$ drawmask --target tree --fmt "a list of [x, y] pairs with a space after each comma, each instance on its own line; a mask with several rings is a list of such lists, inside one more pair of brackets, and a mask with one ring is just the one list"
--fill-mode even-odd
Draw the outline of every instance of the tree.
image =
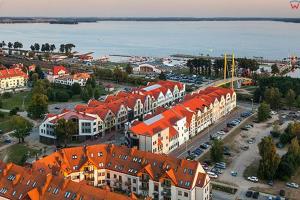
[[265, 90], [264, 97], [265, 101], [269, 104], [272, 109], [279, 109], [281, 106], [281, 94], [278, 88], [270, 87], [272, 88], [268, 88]]
[[93, 88], [95, 88], [97, 83], [96, 82], [95, 78], [96, 77], [92, 76], [87, 80], [86, 85], [90, 84], [92, 87]]
[[24, 142], [24, 138], [29, 135], [33, 127], [32, 123], [31, 123], [27, 120], [20, 116], [16, 116], [15, 114], [10, 120], [10, 122], [11, 126], [15, 128], [15, 130], [12, 134], [12, 136], [18, 138], [20, 144]]
[[45, 43], [44, 45], [46, 53], [47, 52], [51, 51], [50, 50], [50, 44], [49, 43]]
[[8, 48], [10, 49], [14, 46], [13, 45], [10, 41], [8, 44]]
[[40, 49], [40, 45], [37, 43], [35, 43], [34, 46], [35, 51], [39, 51]]
[[113, 73], [114, 79], [115, 79], [117, 83], [123, 81], [123, 79], [124, 79], [122, 70], [118, 67], [116, 67], [115, 69], [114, 67]]
[[295, 92], [291, 89], [290, 88], [286, 94], [285, 99], [286, 104], [289, 108], [290, 110], [291, 108], [294, 104], [295, 102], [296, 96]]
[[264, 102], [262, 102], [259, 107], [258, 110], [258, 121], [261, 122], [262, 122], [266, 120], [270, 117], [270, 114], [271, 110], [269, 104], [268, 104]]
[[101, 95], [99, 89], [95, 89], [94, 93], [94, 97], [95, 99], [99, 99]]
[[57, 47], [53, 44], [51, 44], [50, 47], [50, 51], [53, 52], [56, 48]]
[[66, 120], [63, 118], [58, 120], [56, 126], [55, 124], [54, 132], [57, 138], [58, 142], [59, 143], [62, 139], [64, 142], [65, 147], [67, 147], [68, 140], [69, 140], [71, 136], [75, 135], [77, 132], [77, 127], [76, 123], [75, 123], [71, 120]]
[[71, 87], [71, 89], [74, 95], [75, 94], [76, 96], [76, 94], [80, 94], [81, 92], [81, 87], [79, 83], [74, 83]]
[[132, 74], [133, 73], [133, 69], [131, 65], [128, 63], [125, 68], [126, 73], [128, 74]]
[[279, 74], [279, 72], [280, 72], [278, 67], [277, 64], [273, 64], [271, 67], [271, 73], [274, 74]]
[[300, 108], [300, 95], [298, 95], [295, 103], [296, 103], [296, 107]]
[[32, 45], [31, 44], [30, 48], [33, 52], [35, 49], [36, 48]]
[[65, 52], [65, 45], [63, 44], [61, 44], [59, 50], [62, 54], [63, 53]]
[[75, 48], [75, 45], [71, 43], [66, 44], [64, 45], [65, 49], [65, 53], [71, 53], [73, 48]]
[[264, 137], [260, 143], [258, 144], [259, 152], [261, 159], [259, 165], [258, 172], [258, 176], [263, 179], [268, 180], [273, 180], [275, 176], [277, 168], [278, 168], [280, 161], [280, 157], [276, 152], [276, 147], [271, 137]]
[[283, 180], [286, 180], [292, 176], [295, 172], [299, 166], [300, 162], [300, 147], [297, 138], [295, 138], [291, 140], [291, 144], [289, 147], [288, 151], [282, 158], [277, 171], [277, 177]]
[[88, 102], [90, 99], [88, 92], [86, 88], [85, 88], [81, 90], [81, 99], [86, 102]]
[[238, 66], [241, 68], [245, 69], [249, 69], [252, 73], [257, 70], [259, 69], [259, 65], [257, 61], [253, 59], [241, 58], [242, 59], [237, 59], [238, 63]]
[[223, 142], [220, 140], [214, 140], [211, 148], [210, 153], [211, 160], [215, 162], [219, 162], [223, 160], [223, 155], [224, 151]]
[[94, 94], [94, 91], [92, 86], [90, 85], [92, 84], [88, 84], [87, 83], [86, 88], [89, 98], [93, 98]]
[[70, 97], [69, 93], [63, 90], [59, 90], [57, 91], [55, 97], [56, 95], [56, 100], [60, 102], [66, 102], [68, 101]]
[[166, 76], [164, 72], [161, 72], [159, 76], [159, 79], [162, 80], [166, 80]]
[[44, 114], [48, 112], [48, 98], [45, 94], [41, 93], [34, 93], [28, 107], [28, 115], [32, 118], [36, 119], [41, 118], [45, 115]]

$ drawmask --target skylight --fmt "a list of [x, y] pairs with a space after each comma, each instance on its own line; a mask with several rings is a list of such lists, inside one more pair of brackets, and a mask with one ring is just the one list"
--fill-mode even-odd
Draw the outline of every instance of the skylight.
[[161, 114], [157, 115], [143, 122], [147, 125], [150, 125], [162, 119], [164, 117], [162, 116], [164, 115]]
[[150, 91], [161, 87], [161, 85], [157, 84], [156, 84], [143, 88], [143, 90], [148, 91]]

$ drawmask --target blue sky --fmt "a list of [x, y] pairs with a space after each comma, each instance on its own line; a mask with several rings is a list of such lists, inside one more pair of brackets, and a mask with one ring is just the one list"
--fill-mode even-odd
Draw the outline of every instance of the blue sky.
[[143, 17], [174, 16], [209, 17], [252, 17], [256, 16], [261, 17], [300, 17], [300, 10], [292, 10], [289, 4], [289, 0], [0, 0], [0, 16], [82, 16], [116, 17], [121, 16], [139, 16]]

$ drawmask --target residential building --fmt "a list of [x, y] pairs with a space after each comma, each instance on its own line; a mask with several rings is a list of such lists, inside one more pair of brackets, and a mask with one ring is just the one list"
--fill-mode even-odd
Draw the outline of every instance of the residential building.
[[149, 198], [156, 200], [171, 200], [175, 199], [186, 200], [208, 200], [210, 197], [210, 179], [199, 162], [180, 159], [160, 154], [155, 154], [148, 152], [140, 151], [135, 148], [130, 148], [123, 146], [117, 146], [110, 144], [100, 144], [98, 145], [68, 148], [62, 149], [33, 163], [33, 169], [44, 169], [46, 173], [56, 170], [58, 174], [63, 174], [67, 180], [71, 180], [74, 182], [79, 182], [86, 181], [87, 184], [95, 187], [108, 188], [133, 194], [140, 197]]
[[7, 164], [1, 161], [0, 162], [0, 199], [8, 200], [40, 200], [63, 199], [83, 200], [84, 199], [111, 200], [133, 200], [134, 195], [130, 197], [115, 193], [111, 192], [106, 189], [102, 189], [90, 186], [85, 181], [77, 182], [72, 181], [69, 179], [65, 179], [65, 177], [57, 172], [55, 169], [49, 170], [50, 164], [47, 170], [41, 167], [37, 167], [33, 166], [23, 167], [10, 163]]
[[81, 87], [85, 86], [87, 81], [90, 77], [91, 76], [87, 73], [76, 73], [72, 75], [68, 75], [60, 76], [54, 79], [54, 83], [64, 85], [71, 86], [75, 83], [78, 83]]
[[54, 82], [56, 78], [61, 77], [67, 75], [69, 75], [69, 73], [67, 69], [63, 66], [54, 66], [51, 71], [50, 70], [47, 74], [47, 78], [50, 82]]
[[137, 67], [135, 67], [133, 68], [133, 72], [139, 74], [159, 74], [163, 71], [162, 70], [155, 66], [148, 64], [142, 64]]
[[[84, 139], [98, 135], [104, 136], [106, 132], [111, 132], [109, 131], [124, 129], [126, 123], [136, 120], [143, 120], [144, 116], [150, 113], [154, 113], [156, 109], [163, 106], [166, 107], [170, 106], [182, 100], [185, 95], [185, 85], [179, 82], [167, 81], [160, 81], [155, 83], [149, 83], [147, 86], [138, 88], [130, 92], [120, 92], [114, 95], [108, 95], [103, 101], [91, 100], [86, 105], [77, 105], [73, 111], [65, 111], [59, 115], [47, 115], [40, 127], [40, 131], [41, 141], [49, 143], [52, 139], [53, 143], [56, 138], [53, 132], [53, 127], [55, 124], [54, 118], [57, 119], [64, 117], [68, 120], [70, 119], [79, 118], [77, 115], [89, 116], [87, 121], [85, 123], [95, 124], [90, 132], [83, 134], [79, 132], [75, 137]], [[77, 130], [81, 130], [79, 126]], [[93, 119], [89, 118], [93, 117]]]
[[28, 75], [19, 68], [14, 68], [10, 69], [6, 69], [0, 70], [0, 93], [2, 93], [8, 91], [8, 92], [16, 90], [21, 90], [26, 88], [27, 83], [28, 79]]
[[203, 90], [190, 94], [186, 95], [185, 100], [181, 103], [157, 115], [155, 115], [143, 122], [133, 123], [131, 127], [129, 126], [126, 136], [129, 144], [133, 147], [135, 146], [142, 150], [154, 153], [163, 153], [167, 154], [169, 153], [206, 128], [210, 125], [229, 113], [236, 107], [236, 95], [234, 91], [226, 88], [209, 87]]

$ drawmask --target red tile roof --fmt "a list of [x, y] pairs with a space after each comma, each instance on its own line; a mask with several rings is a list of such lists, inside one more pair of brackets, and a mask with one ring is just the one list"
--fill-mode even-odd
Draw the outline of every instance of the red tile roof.
[[68, 70], [63, 66], [54, 66], [53, 69], [53, 75], [59, 75], [59, 72], [62, 71], [66, 74], [68, 73]]
[[20, 69], [18, 68], [14, 68], [10, 69], [6, 69], [0, 70], [0, 79], [10, 78], [15, 77], [24, 77], [26, 80], [28, 77], [28, 75]]

